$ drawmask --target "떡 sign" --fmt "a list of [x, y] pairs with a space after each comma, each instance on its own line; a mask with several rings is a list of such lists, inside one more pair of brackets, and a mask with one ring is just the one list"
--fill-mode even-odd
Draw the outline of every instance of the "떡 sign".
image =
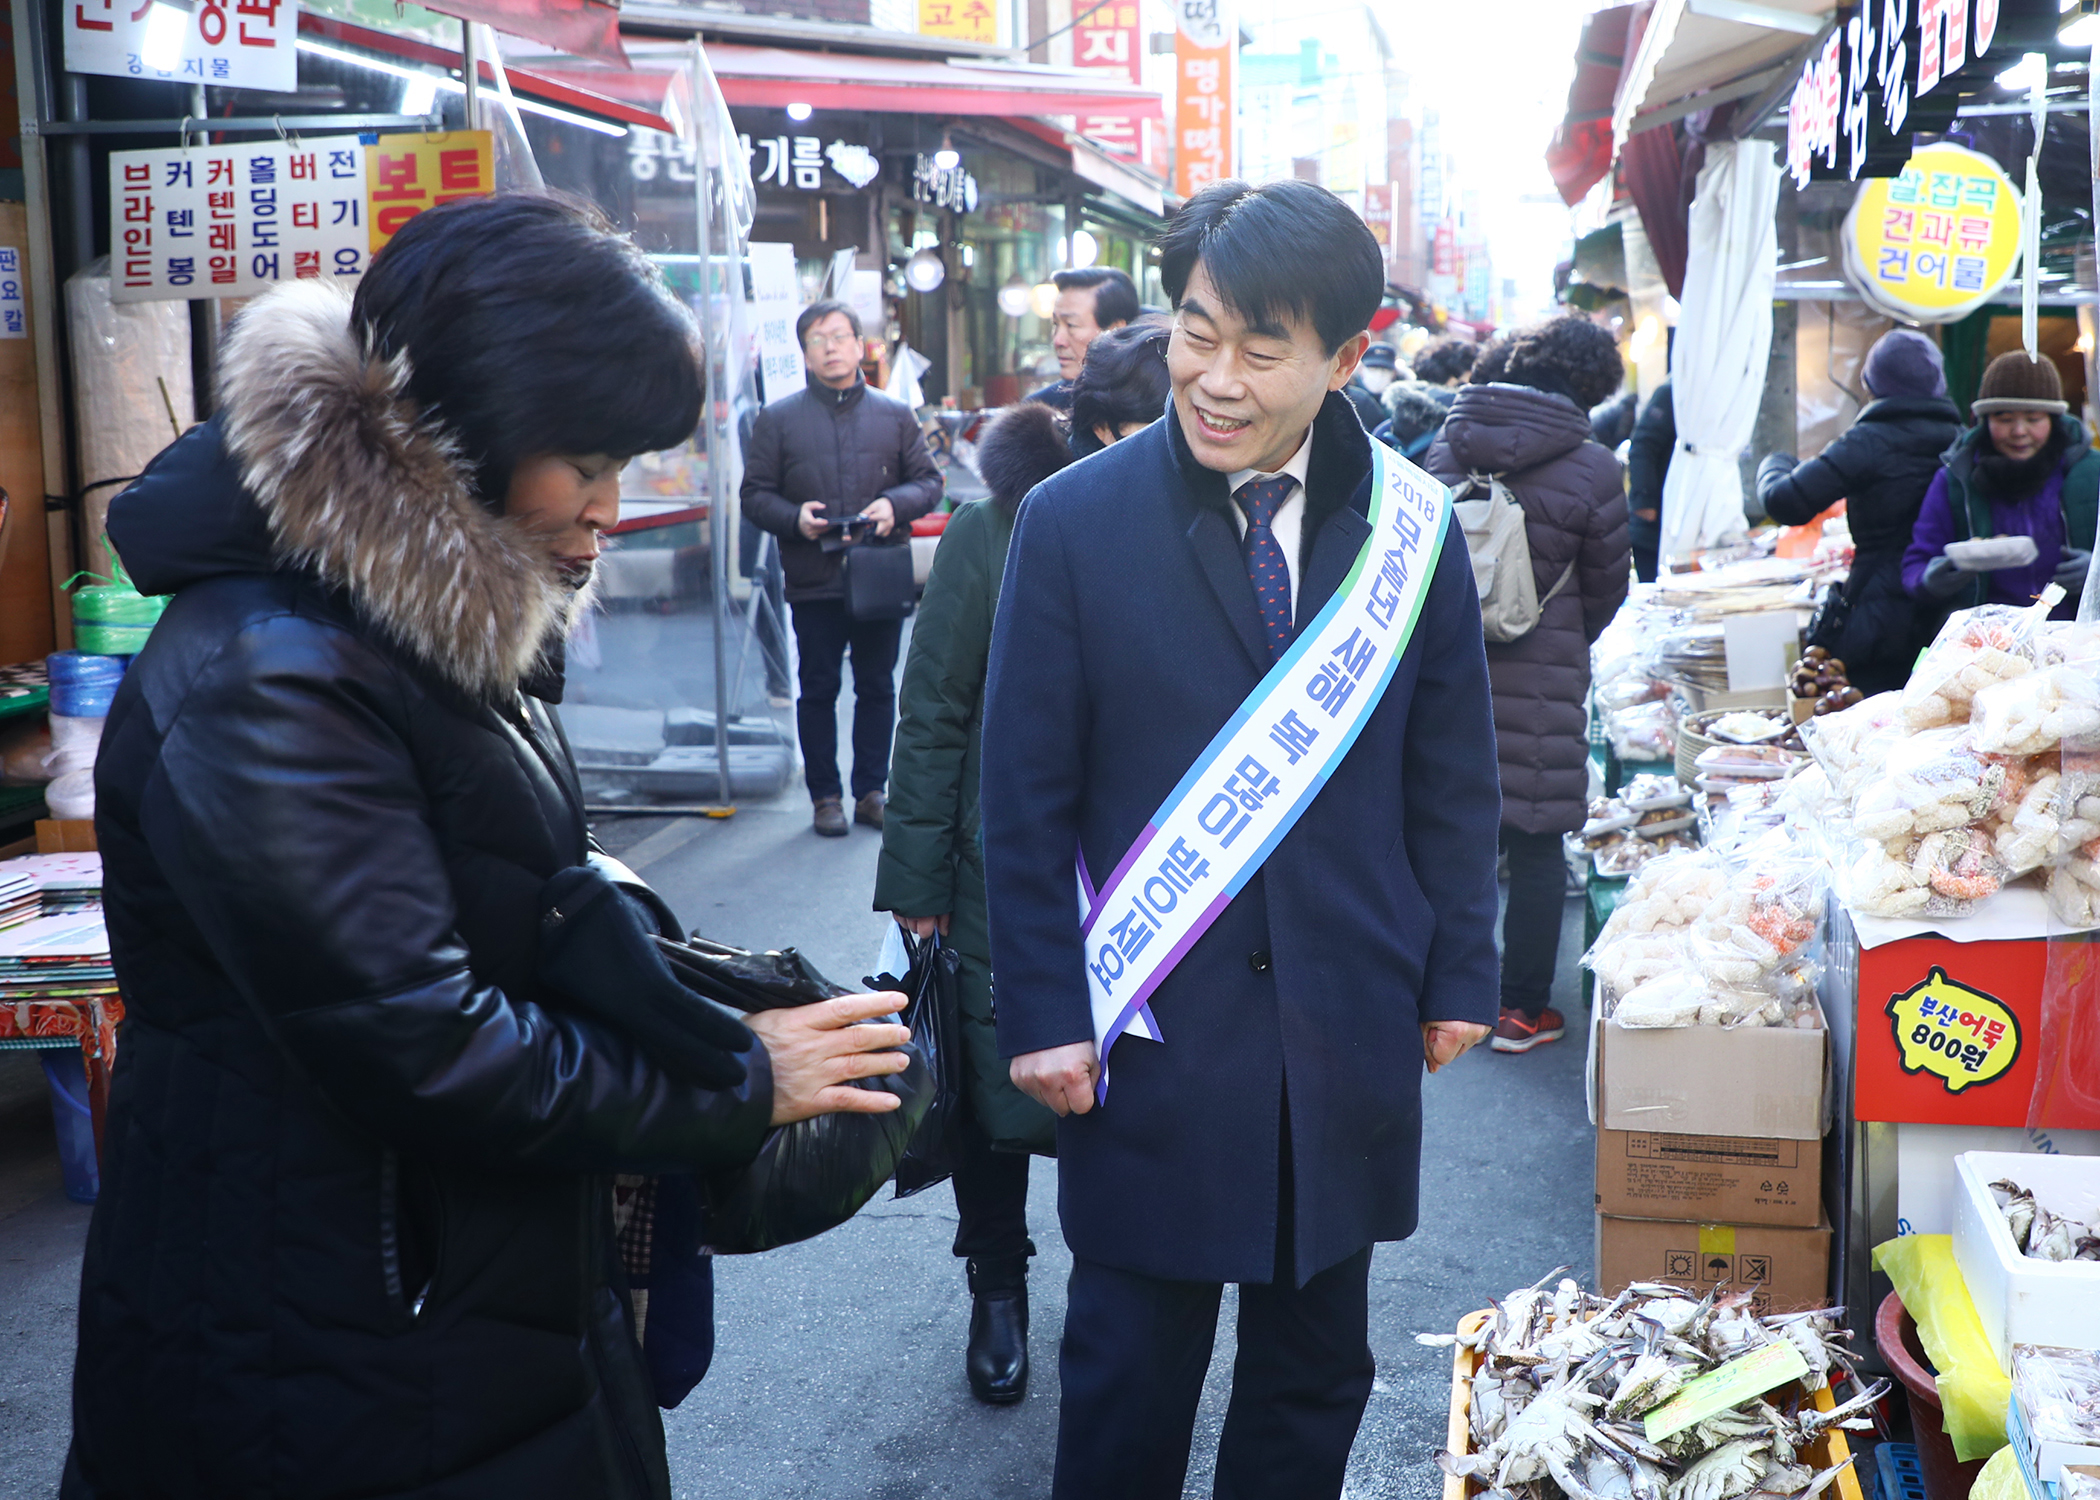
[[168, 72], [146, 66], [142, 55], [151, 0], [66, 0], [62, 14], [64, 64], [67, 71], [110, 76], [151, 78], [217, 86], [249, 88], [288, 93], [296, 89], [296, 50], [297, 6], [294, 0], [198, 0], [191, 13], [178, 67]]
[[1175, 0], [1176, 27], [1175, 40], [1176, 90], [1174, 144], [1174, 191], [1184, 198], [1234, 173], [1236, 156], [1234, 95], [1236, 74], [1237, 29], [1230, 12], [1230, 0]]
[[112, 298], [116, 302], [253, 296], [282, 280], [361, 276], [374, 256], [411, 216], [439, 203], [494, 191], [489, 133], [454, 132], [436, 136], [383, 136], [367, 147], [355, 135], [246, 145], [194, 146], [111, 153]]
[[919, 34], [939, 36], [988, 45], [998, 45], [997, 13], [989, 0], [918, 0]]
[[1940, 142], [1920, 149], [1896, 176], [1863, 182], [1842, 230], [1845, 276], [1871, 305], [1893, 317], [1914, 322], [1943, 322], [1962, 317], [1989, 299], [2012, 275], [2020, 259], [2022, 196], [1994, 160], [1959, 146]]
[[114, 302], [252, 296], [285, 279], [361, 275], [370, 258], [365, 149], [353, 135], [304, 142], [156, 149], [111, 153], [112, 297]]

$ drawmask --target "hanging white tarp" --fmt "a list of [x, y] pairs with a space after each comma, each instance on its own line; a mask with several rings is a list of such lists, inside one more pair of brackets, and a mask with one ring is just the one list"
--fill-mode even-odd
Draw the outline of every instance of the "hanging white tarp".
[[1681, 312], [1671, 366], [1677, 442], [1663, 491], [1661, 557], [1676, 563], [1746, 528], [1739, 460], [1750, 439], [1765, 382], [1771, 334], [1776, 255], [1775, 214], [1781, 173], [1769, 143], [1750, 141], [1710, 144], [1690, 212], [1687, 266]]

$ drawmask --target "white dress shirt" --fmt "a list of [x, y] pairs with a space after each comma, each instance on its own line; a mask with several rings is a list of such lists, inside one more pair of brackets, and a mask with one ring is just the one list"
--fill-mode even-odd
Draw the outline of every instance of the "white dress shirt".
[[[1228, 478], [1229, 491], [1234, 497], [1247, 483], [1289, 476], [1296, 481], [1296, 486], [1278, 510], [1271, 523], [1271, 529], [1283, 553], [1289, 580], [1294, 620], [1297, 613], [1299, 554], [1305, 505], [1305, 482], [1308, 471], [1311, 432], [1309, 428], [1306, 435], [1294, 454], [1280, 470], [1272, 472], [1249, 470], [1235, 471]], [[1230, 508], [1236, 530], [1243, 540], [1248, 525], [1246, 513], [1235, 498]]]

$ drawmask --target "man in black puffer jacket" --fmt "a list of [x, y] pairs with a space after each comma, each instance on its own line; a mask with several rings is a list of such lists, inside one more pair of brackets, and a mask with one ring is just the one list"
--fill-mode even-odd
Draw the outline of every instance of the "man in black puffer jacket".
[[837, 698], [842, 685], [842, 664], [850, 649], [854, 686], [852, 790], [855, 821], [881, 830], [895, 712], [894, 678], [902, 620], [854, 620], [847, 608], [843, 550], [825, 550], [828, 524], [865, 514], [874, 533], [857, 545], [908, 545], [911, 524], [942, 499], [944, 485], [910, 408], [867, 385], [860, 372], [861, 330], [856, 313], [843, 302], [825, 301], [806, 307], [796, 321], [809, 375], [804, 390], [766, 407], [752, 427], [741, 491], [743, 511], [753, 523], [779, 538], [787, 601], [793, 614], [800, 682], [796, 725], [818, 834], [842, 838], [848, 832], [837, 760]]
[[1802, 525], [1844, 498], [1856, 555], [1840, 606], [1813, 641], [1845, 662], [1851, 684], [1868, 695], [1902, 688], [1920, 648], [1930, 616], [1920, 611], [1903, 586], [1900, 565], [1925, 497], [1944, 454], [1963, 430], [1958, 411], [1948, 398], [1941, 350], [1923, 334], [1898, 327], [1882, 337], [1868, 354], [1861, 379], [1875, 399], [1861, 411], [1853, 426], [1806, 464], [1784, 454], [1768, 455], [1758, 470], [1759, 497], [1771, 518], [1785, 525]]

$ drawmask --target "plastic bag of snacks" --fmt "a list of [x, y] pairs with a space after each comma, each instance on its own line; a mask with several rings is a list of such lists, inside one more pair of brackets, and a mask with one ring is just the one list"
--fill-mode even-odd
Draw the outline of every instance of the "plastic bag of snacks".
[[1838, 891], [1847, 904], [1863, 914], [1886, 917], [1955, 917], [1967, 915], [1979, 902], [1998, 892], [2012, 871], [1996, 854], [1988, 830], [1964, 827], [1886, 841], [1869, 841], [1839, 874]]
[[2042, 757], [2029, 765], [2031, 779], [2018, 801], [2003, 807], [1988, 824], [1994, 853], [2014, 877], [2056, 862], [2068, 851], [2064, 836], [2061, 771]]
[[1893, 692], [1875, 695], [1850, 708], [1810, 719], [1802, 727], [1804, 743], [1825, 771], [1834, 794], [1844, 802], [1852, 802], [1866, 781], [1879, 773], [1890, 747], [1905, 734], [1901, 713], [1901, 694]]
[[2062, 662], [1979, 689], [1971, 702], [1972, 743], [1979, 752], [2017, 756], [2032, 756], [2055, 750], [2065, 740], [2079, 742], [2100, 735], [2100, 682], [2086, 666]]
[[1619, 794], [1619, 800], [1627, 809], [1636, 813], [1645, 813], [1659, 809], [1688, 807], [1693, 800], [1691, 792], [1672, 776], [1644, 774], [1630, 778]]
[[1784, 778], [1804, 762], [1798, 754], [1771, 746], [1759, 745], [1724, 745], [1711, 746], [1695, 758], [1695, 769], [1702, 774], [1736, 780], [1775, 780]]
[[1957, 828], [1982, 821], [2003, 805], [2015, 804], [2025, 791], [2029, 780], [2023, 762], [1983, 755], [1975, 749], [1968, 725], [1927, 730], [1895, 743], [1888, 751], [1882, 774], [1857, 793], [1852, 826], [1862, 838], [1882, 842]]
[[2036, 668], [2036, 636], [2050, 605], [2027, 607], [1988, 605], [1953, 613], [1915, 667], [1901, 697], [1904, 725], [1914, 732], [1968, 721], [1977, 692], [2028, 674]]
[[1667, 700], [1641, 703], [1609, 714], [1606, 719], [1606, 731], [1614, 752], [1623, 761], [1654, 761], [1671, 759], [1675, 753], [1677, 722], [1675, 714]]

